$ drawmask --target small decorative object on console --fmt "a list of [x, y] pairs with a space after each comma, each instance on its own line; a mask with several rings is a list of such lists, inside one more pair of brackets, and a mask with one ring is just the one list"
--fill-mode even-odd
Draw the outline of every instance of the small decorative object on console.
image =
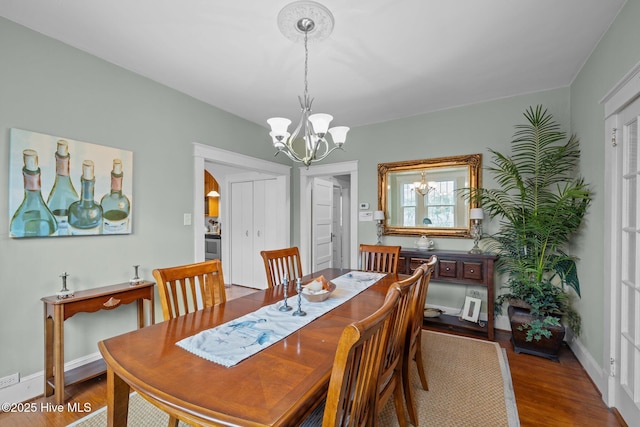
[[140, 284], [143, 280], [139, 277], [138, 268], [139, 270], [139, 265], [134, 265], [134, 277], [130, 279], [130, 284], [133, 286]]
[[70, 275], [66, 272], [62, 272], [64, 273], [58, 277], [62, 277], [62, 289], [56, 294], [58, 298], [59, 299], [63, 299], [68, 298], [73, 296], [74, 294], [73, 292], [67, 289], [66, 282], [66, 278]]

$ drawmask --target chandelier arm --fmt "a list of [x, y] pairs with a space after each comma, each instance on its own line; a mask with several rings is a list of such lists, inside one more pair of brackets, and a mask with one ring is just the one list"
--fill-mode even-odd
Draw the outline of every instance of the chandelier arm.
[[[312, 158], [319, 160], [325, 158], [328, 153], [329, 147], [327, 140], [325, 138], [321, 138], [315, 143], [312, 154]], [[319, 155], [317, 154], [321, 144], [322, 143], [324, 149], [322, 154]]]
[[344, 151], [344, 148], [335, 146], [321, 156], [317, 158], [316, 159], [316, 160], [321, 161], [334, 151], [340, 149], [338, 150]]

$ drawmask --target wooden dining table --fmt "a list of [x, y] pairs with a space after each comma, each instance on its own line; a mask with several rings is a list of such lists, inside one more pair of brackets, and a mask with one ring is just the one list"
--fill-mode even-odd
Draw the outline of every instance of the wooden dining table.
[[[396, 274], [388, 274], [364, 291], [281, 340], [231, 367], [225, 367], [197, 356], [176, 345], [178, 341], [252, 312], [283, 299], [283, 285], [258, 291], [213, 307], [204, 309], [99, 342], [99, 349], [107, 364], [107, 417], [109, 426], [126, 426], [130, 391], [134, 390], [158, 408], [182, 420], [195, 425], [254, 426], [295, 426], [305, 419], [326, 396], [334, 358], [340, 336], [346, 326], [371, 314], [382, 305], [389, 286], [399, 278]], [[348, 273], [349, 269], [326, 269], [302, 278], [304, 283], [322, 275], [329, 280]], [[289, 304], [297, 308], [297, 299], [294, 282], [288, 286]]]

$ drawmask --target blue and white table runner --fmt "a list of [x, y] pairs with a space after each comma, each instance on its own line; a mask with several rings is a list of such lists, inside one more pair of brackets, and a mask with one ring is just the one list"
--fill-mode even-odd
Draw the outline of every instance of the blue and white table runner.
[[381, 273], [353, 271], [331, 280], [337, 287], [325, 302], [310, 303], [303, 296], [302, 301], [302, 310], [306, 312], [307, 316], [292, 316], [292, 312], [298, 308], [297, 294], [292, 295], [288, 300], [288, 305], [294, 309], [286, 312], [279, 311], [282, 301], [266, 306], [246, 315], [179, 341], [177, 345], [190, 352], [205, 359], [225, 366], [230, 367], [284, 338], [365, 290], [387, 274]]

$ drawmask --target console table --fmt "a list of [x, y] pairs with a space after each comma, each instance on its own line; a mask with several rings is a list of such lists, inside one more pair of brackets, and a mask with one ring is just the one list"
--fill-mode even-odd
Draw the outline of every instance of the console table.
[[462, 285], [480, 286], [487, 288], [487, 321], [485, 326], [459, 319], [458, 316], [442, 314], [438, 317], [424, 317], [423, 326], [433, 329], [447, 330], [465, 335], [478, 336], [494, 341], [494, 264], [499, 256], [491, 254], [471, 254], [467, 252], [461, 251], [422, 250], [414, 248], [401, 248], [398, 266], [398, 272], [404, 274], [410, 274], [421, 264], [427, 262], [431, 255], [436, 255], [438, 260], [431, 278], [432, 281]]
[[45, 359], [44, 374], [45, 398], [55, 393], [55, 404], [64, 404], [64, 386], [93, 378], [106, 372], [106, 364], [102, 359], [64, 373], [64, 321], [79, 312], [95, 312], [101, 310], [111, 310], [123, 305], [137, 301], [138, 319], [138, 328], [145, 327], [144, 299], [148, 300], [150, 323], [154, 324], [154, 282], [144, 281], [135, 285], [124, 283], [75, 292], [73, 296], [66, 298], [59, 298], [55, 295], [41, 298], [44, 304], [44, 337]]

